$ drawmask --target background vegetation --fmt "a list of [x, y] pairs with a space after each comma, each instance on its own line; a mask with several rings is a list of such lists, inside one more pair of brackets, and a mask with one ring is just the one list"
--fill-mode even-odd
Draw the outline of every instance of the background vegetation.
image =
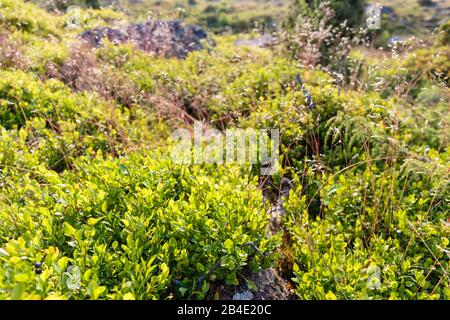
[[[378, 43], [381, 34], [398, 30], [389, 24], [376, 35], [359, 30], [362, 16], [343, 14], [355, 19], [348, 27], [329, 22], [342, 20], [335, 2], [308, 7], [289, 20], [286, 2], [260, 1], [121, 2], [119, 7], [100, 8], [97, 2], [84, 2], [79, 28], [69, 28], [70, 13], [65, 13], [66, 2], [0, 0], [0, 299], [222, 299], [241, 290], [259, 291], [254, 275], [270, 267], [286, 280], [285, 291], [299, 299], [450, 299], [449, 138], [449, 23], [437, 20], [435, 33], [425, 33], [417, 19], [416, 39]], [[171, 132], [178, 127], [191, 128], [193, 121], [202, 121], [207, 128], [279, 128], [281, 135], [281, 167], [274, 177], [259, 177], [256, 168], [249, 165], [177, 165], [170, 160]], [[215, 44], [189, 54], [186, 59], [166, 58], [140, 50], [130, 43], [117, 45], [107, 41], [95, 49], [83, 43], [76, 35], [93, 27], [127, 24], [147, 17], [143, 8], [157, 9], [166, 19], [176, 6], [184, 6], [186, 20], [211, 28]], [[259, 38], [253, 21], [271, 21], [258, 31], [270, 30], [275, 40], [269, 47], [237, 45], [235, 40]], [[270, 217], [278, 197], [284, 201], [280, 225], [274, 232]], [[292, 182], [289, 198], [280, 196], [283, 178]], [[262, 196], [261, 180], [271, 195]], [[394, 7], [400, 17], [407, 6]], [[269, 28], [272, 21], [285, 22]]]

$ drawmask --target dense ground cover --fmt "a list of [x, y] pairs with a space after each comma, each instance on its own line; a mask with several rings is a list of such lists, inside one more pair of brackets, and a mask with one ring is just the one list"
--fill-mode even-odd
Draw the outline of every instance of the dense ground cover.
[[[125, 15], [109, 10], [83, 10], [80, 29], [67, 29], [67, 16], [52, 14], [34, 5], [20, 1], [0, 0], [0, 299], [126, 299], [223, 298], [219, 288], [259, 290], [249, 277], [270, 266], [283, 276], [298, 299], [450, 299], [449, 149], [449, 60], [448, 40], [443, 33], [424, 43], [392, 48], [391, 52], [369, 52], [367, 48], [352, 49], [342, 79], [326, 68], [305, 66], [279, 48], [262, 48], [234, 45], [237, 36], [214, 36], [216, 45], [190, 54], [185, 60], [167, 59], [140, 51], [131, 45], [106, 44], [96, 49], [83, 45], [75, 35], [84, 30], [126, 19]], [[169, 156], [173, 143], [170, 134], [175, 128], [190, 128], [194, 121], [202, 121], [207, 128], [277, 128], [281, 135], [281, 168], [269, 179], [268, 188], [277, 198], [283, 177], [291, 180], [293, 188], [284, 203], [284, 213], [279, 230], [271, 233], [271, 203], [263, 198], [257, 170], [249, 165], [178, 165]], [[307, 91], [300, 84], [296, 75], [301, 75]]]

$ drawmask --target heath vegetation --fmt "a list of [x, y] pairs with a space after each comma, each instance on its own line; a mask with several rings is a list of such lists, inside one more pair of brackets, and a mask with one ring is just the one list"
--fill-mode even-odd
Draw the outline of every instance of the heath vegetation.
[[[380, 31], [366, 28], [365, 1], [254, 0], [250, 1], [126, 1], [0, 0], [0, 299], [225, 299], [245, 290], [257, 296], [262, 284], [258, 275], [270, 269], [284, 279], [279, 288], [291, 299], [450, 299], [450, 169], [449, 130], [450, 24], [432, 9], [447, 10], [445, 2], [435, 1], [433, 8], [415, 0], [422, 10], [414, 20], [401, 4], [382, 11]], [[170, 133], [179, 128], [191, 129], [197, 120], [207, 129], [224, 130], [238, 128], [280, 130], [280, 165], [275, 175], [261, 176], [258, 163], [177, 165], [169, 155], [176, 143]], [[182, 57], [169, 56], [178, 36], [192, 23], [205, 29], [189, 29], [202, 43]], [[145, 25], [161, 38], [145, 50], [129, 37], [131, 32], [146, 32]], [[79, 35], [108, 27], [96, 47]], [[155, 22], [183, 20], [175, 29], [155, 29]], [[403, 30], [396, 19], [405, 21]], [[77, 4], [76, 11], [66, 9]]]

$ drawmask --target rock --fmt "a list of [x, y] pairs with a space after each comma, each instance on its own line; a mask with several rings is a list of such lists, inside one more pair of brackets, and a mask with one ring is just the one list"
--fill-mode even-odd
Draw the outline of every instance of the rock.
[[276, 38], [273, 37], [269, 35], [266, 34], [261, 37], [252, 39], [244, 39], [236, 40], [234, 44], [238, 46], [242, 46], [243, 45], [253, 47], [267, 47], [272, 45], [276, 42]]
[[250, 276], [249, 280], [253, 281], [257, 288], [257, 292], [255, 294], [254, 300], [292, 300], [296, 299], [294, 292], [289, 287], [288, 283], [280, 274], [275, 268], [269, 268], [271, 269], [266, 269], [259, 272]]
[[113, 43], [117, 44], [131, 42], [135, 43], [141, 50], [154, 53], [161, 56], [168, 57], [185, 58], [189, 52], [203, 49], [202, 41], [207, 39], [210, 44], [213, 44], [204, 30], [197, 26], [191, 25], [186, 25], [182, 22], [177, 20], [171, 20], [167, 21], [159, 20], [149, 20], [142, 24], [133, 24], [123, 29], [117, 29], [106, 27], [100, 27], [88, 30], [80, 34], [81, 38], [92, 46], [97, 47], [101, 46], [103, 39], [107, 39]]

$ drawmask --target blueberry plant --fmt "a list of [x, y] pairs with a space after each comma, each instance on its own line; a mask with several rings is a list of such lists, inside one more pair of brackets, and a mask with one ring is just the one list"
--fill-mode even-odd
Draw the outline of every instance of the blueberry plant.
[[[83, 9], [78, 31], [66, 27], [64, 15], [52, 14], [29, 2], [0, 0], [0, 299], [189, 299], [224, 298], [220, 287], [232, 291], [243, 287], [259, 290], [250, 279], [266, 268], [279, 271], [299, 299], [450, 299], [449, 140], [448, 44], [441, 34], [400, 57], [395, 52], [388, 60], [377, 55], [365, 58], [362, 48], [349, 53], [346, 74], [339, 86], [330, 70], [298, 66], [298, 62], [278, 49], [235, 45], [236, 35], [214, 36], [215, 45], [189, 54], [185, 59], [165, 58], [143, 52], [129, 43], [120, 45], [105, 41], [96, 49], [78, 44], [77, 32], [127, 18], [109, 9]], [[210, 164], [180, 165], [169, 157], [174, 145], [169, 133], [180, 127], [190, 130], [193, 121], [202, 121], [206, 127], [221, 130], [237, 128], [278, 129], [280, 133], [280, 168], [270, 179], [270, 190], [278, 197], [283, 177], [293, 182], [288, 198], [283, 199], [283, 215], [276, 233], [270, 219], [275, 204], [261, 191], [259, 172], [249, 164]]]

